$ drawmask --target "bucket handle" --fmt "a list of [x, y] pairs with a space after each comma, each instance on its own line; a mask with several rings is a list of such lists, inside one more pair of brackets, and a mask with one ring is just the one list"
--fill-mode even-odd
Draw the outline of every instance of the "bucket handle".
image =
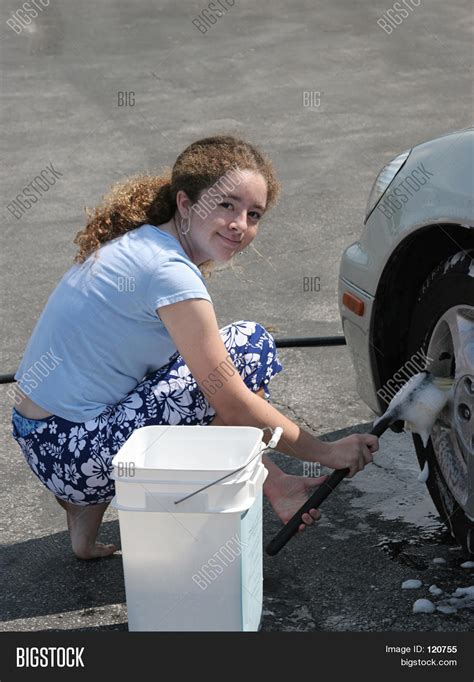
[[175, 501], [174, 504], [178, 504], [186, 500], [204, 490], [216, 484], [234, 474], [244, 469], [258, 456], [265, 450], [269, 448], [275, 448], [283, 432], [282, 427], [276, 427], [275, 429], [271, 429], [271, 427], [266, 427], [261, 431], [270, 430], [273, 435], [267, 445], [262, 441], [258, 450], [252, 458], [244, 465], [234, 470], [218, 479]]

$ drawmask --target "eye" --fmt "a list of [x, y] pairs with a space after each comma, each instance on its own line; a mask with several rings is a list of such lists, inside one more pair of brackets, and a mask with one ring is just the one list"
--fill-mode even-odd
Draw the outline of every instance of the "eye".
[[[255, 216], [251, 219], [258, 222], [261, 218], [261, 214], [256, 211], [253, 211], [248, 214]], [[233, 206], [231, 202], [224, 201], [219, 204], [219, 205], [224, 207], [229, 206], [231, 207], [231, 210], [233, 210]]]
[[[254, 222], [258, 223], [258, 222], [262, 216], [262, 214], [257, 211], [250, 211], [249, 215]], [[232, 212], [234, 208], [233, 204], [229, 201], [220, 201], [222, 202], [218, 205], [225, 208], [230, 205], [230, 209]]]

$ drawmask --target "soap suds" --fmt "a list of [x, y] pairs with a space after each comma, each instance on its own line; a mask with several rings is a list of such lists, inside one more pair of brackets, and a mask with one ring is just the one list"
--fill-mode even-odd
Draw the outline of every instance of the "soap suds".
[[446, 273], [449, 268], [453, 266], [458, 262], [464, 257], [464, 251], [459, 251], [449, 258], [446, 262], [444, 269], [444, 274]]
[[437, 596], [441, 595], [443, 592], [443, 590], [438, 587], [438, 586], [434, 584], [429, 587], [429, 591], [432, 595]]
[[422, 586], [422, 582], [420, 580], [416, 579], [408, 579], [401, 584], [401, 588], [404, 589], [417, 589], [421, 587]]
[[[474, 584], [469, 586], [456, 588], [454, 592], [439, 601], [436, 605], [428, 599], [418, 599], [413, 606], [413, 613], [432, 613], [435, 611], [447, 615], [455, 614], [458, 610], [465, 609], [474, 610]], [[430, 593], [436, 596], [444, 592], [434, 584], [428, 588]]]
[[436, 609], [435, 605], [431, 601], [427, 599], [419, 599], [414, 602], [413, 607], [413, 613], [433, 613]]
[[429, 474], [429, 468], [428, 461], [426, 461], [423, 470], [417, 475], [417, 480], [423, 483], [427, 481]]
[[462, 596], [469, 595], [474, 598], [474, 585], [470, 586], [464, 587], [458, 587], [453, 594], [453, 596], [457, 597]]
[[462, 599], [454, 597], [452, 597], [447, 600], [447, 603], [451, 605], [458, 606], [462, 604]]
[[453, 614], [457, 612], [457, 608], [450, 606], [445, 606], [441, 605], [436, 607], [436, 610], [444, 614], [448, 615]]
[[434, 424], [439, 414], [446, 404], [452, 391], [452, 384], [448, 391], [436, 385], [435, 381], [443, 382], [449, 385], [449, 378], [442, 379], [433, 377], [429, 372], [424, 371], [412, 376], [397, 393], [392, 400], [386, 412], [374, 422], [374, 426], [382, 419], [389, 417], [394, 420], [404, 420], [406, 428], [420, 435], [426, 448]]

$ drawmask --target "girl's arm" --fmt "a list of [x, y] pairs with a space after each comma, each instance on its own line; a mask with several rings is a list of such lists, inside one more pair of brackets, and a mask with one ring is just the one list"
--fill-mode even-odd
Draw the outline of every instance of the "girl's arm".
[[308, 431], [304, 430], [248, 388], [237, 370], [224, 381], [216, 370], [222, 362], [230, 363], [229, 353], [221, 337], [213, 305], [205, 299], [190, 299], [159, 307], [159, 316], [200, 388], [224, 424], [238, 426], [254, 426], [260, 428], [282, 426], [283, 432], [278, 444], [278, 451], [299, 459], [318, 462], [332, 468], [350, 468], [350, 478], [372, 460], [372, 453], [378, 449], [378, 438], [369, 434], [355, 434], [332, 443], [323, 442]]

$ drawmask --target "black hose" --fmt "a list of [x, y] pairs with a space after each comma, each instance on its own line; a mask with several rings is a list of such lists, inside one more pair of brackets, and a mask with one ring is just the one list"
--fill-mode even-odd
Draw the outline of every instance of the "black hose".
[[345, 336], [339, 335], [337, 336], [315, 337], [287, 338], [285, 339], [275, 339], [276, 346], [281, 348], [296, 347], [314, 347], [329, 346], [346, 345], [346, 341]]
[[[305, 347], [318, 347], [331, 346], [346, 345], [346, 341], [345, 337], [341, 335], [336, 336], [316, 337], [286, 338], [287, 339], [275, 339], [276, 348]], [[15, 382], [14, 373], [10, 374], [0, 375], [0, 384], [12, 383]]]

